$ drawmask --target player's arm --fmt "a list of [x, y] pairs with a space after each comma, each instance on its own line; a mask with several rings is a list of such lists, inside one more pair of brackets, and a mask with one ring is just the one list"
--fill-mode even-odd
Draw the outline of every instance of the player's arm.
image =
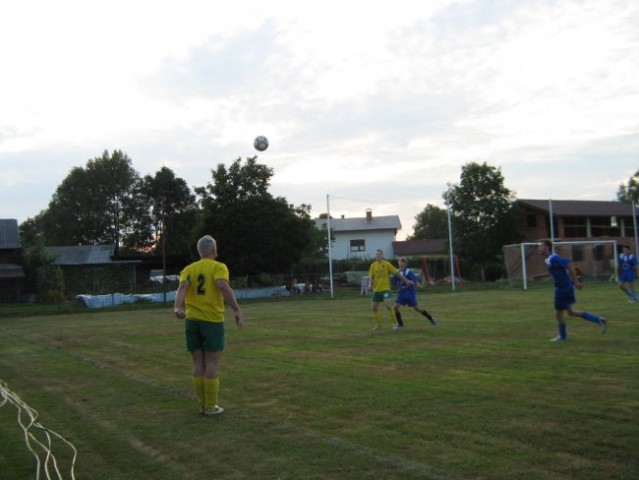
[[219, 278], [216, 280], [216, 284], [220, 291], [224, 299], [226, 304], [230, 306], [233, 310], [235, 319], [237, 325], [241, 330], [244, 326], [244, 318], [240, 308], [233, 291], [229, 284], [227, 280]]
[[573, 264], [569, 263], [567, 266], [568, 271], [571, 278], [575, 287], [582, 290], [583, 286], [578, 276], [575, 268]]
[[174, 306], [174, 313], [177, 318], [184, 319], [186, 315], [185, 310], [185, 301], [186, 293], [189, 287], [189, 282], [190, 281], [186, 280], [179, 283], [177, 290], [176, 295]]

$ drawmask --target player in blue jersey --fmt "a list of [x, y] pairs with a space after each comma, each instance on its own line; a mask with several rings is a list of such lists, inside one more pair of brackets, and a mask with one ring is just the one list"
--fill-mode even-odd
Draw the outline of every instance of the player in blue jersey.
[[411, 281], [413, 283], [409, 283], [397, 276], [399, 283], [399, 289], [394, 307], [395, 315], [397, 323], [395, 326], [396, 329], [404, 326], [400, 311], [401, 306], [409, 306], [427, 318], [433, 326], [437, 326], [437, 321], [435, 317], [431, 315], [428, 311], [419, 305], [417, 301], [415, 286], [421, 287], [421, 282], [419, 277], [411, 269], [407, 267], [407, 259], [401, 256], [398, 260], [399, 268], [398, 272], [402, 274], [403, 278]]
[[546, 257], [545, 262], [548, 269], [548, 273], [538, 274], [533, 276], [534, 281], [551, 275], [553, 279], [555, 288], [554, 300], [554, 304], [558, 325], [559, 335], [550, 340], [553, 341], [562, 341], [567, 339], [567, 329], [564, 317], [564, 312], [567, 312], [569, 316], [576, 316], [599, 325], [602, 333], [605, 333], [607, 329], [607, 320], [603, 317], [584, 311], [573, 310], [572, 307], [576, 302], [574, 288], [581, 290], [583, 287], [577, 276], [571, 260], [562, 257], [552, 252], [552, 242], [545, 240], [539, 244], [539, 250], [540, 254]]
[[622, 252], [617, 259], [619, 287], [629, 298], [629, 302], [634, 304], [638, 300], [636, 291], [634, 289], [634, 282], [638, 274], [639, 268], [639, 263], [636, 257], [631, 252], [629, 245], [622, 245]]

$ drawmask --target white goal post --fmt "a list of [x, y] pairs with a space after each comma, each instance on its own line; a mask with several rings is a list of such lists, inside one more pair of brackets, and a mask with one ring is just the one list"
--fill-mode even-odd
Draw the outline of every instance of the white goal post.
[[[618, 245], [617, 241], [611, 240], [594, 240], [592, 241], [570, 241], [553, 243], [553, 251], [563, 257], [571, 259], [576, 268], [577, 266], [585, 277], [617, 279], [617, 271]], [[547, 271], [544, 261], [537, 250], [539, 242], [528, 242], [519, 244], [507, 245], [503, 247], [504, 258], [509, 282], [514, 283], [523, 282], [523, 289], [528, 290], [528, 281], [533, 275]]]

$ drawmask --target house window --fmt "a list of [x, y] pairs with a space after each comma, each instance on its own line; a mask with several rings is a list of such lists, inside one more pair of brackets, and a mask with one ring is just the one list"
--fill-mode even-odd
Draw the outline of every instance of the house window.
[[537, 225], [537, 216], [534, 214], [531, 214], [527, 215], [527, 227], [530, 228], [535, 228]]
[[563, 221], [564, 225], [564, 233], [565, 237], [569, 238], [580, 237], [588, 237], [587, 221], [586, 217], [564, 217]]
[[350, 240], [350, 251], [353, 252], [362, 252], [366, 250], [365, 245], [365, 240], [363, 239], [353, 239], [355, 240]]
[[605, 217], [593, 217], [590, 219], [591, 225], [591, 232], [593, 237], [612, 236], [621, 236], [621, 229], [617, 217], [611, 217], [607, 216]]

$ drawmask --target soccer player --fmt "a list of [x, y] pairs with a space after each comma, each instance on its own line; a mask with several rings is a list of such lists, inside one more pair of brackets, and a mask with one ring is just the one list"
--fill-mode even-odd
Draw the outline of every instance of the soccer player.
[[395, 313], [390, 301], [391, 293], [391, 275], [397, 275], [404, 281], [412, 283], [412, 281], [404, 277], [393, 264], [384, 259], [384, 255], [382, 250], [378, 249], [375, 254], [376, 260], [370, 265], [369, 272], [369, 282], [368, 289], [373, 292], [372, 297], [372, 305], [374, 325], [373, 329], [376, 330], [380, 328], [380, 320], [378, 311], [380, 303], [383, 303], [395, 328], [397, 324]]
[[396, 328], [401, 328], [404, 326], [400, 311], [401, 306], [409, 306], [427, 318], [433, 326], [437, 326], [437, 320], [425, 309], [418, 304], [416, 294], [415, 286], [421, 287], [421, 283], [419, 278], [411, 269], [407, 267], [407, 259], [401, 256], [398, 261], [399, 267], [399, 271], [404, 278], [408, 279], [413, 283], [409, 284], [402, 280], [400, 281], [399, 292], [394, 305], [394, 310], [397, 323]]
[[619, 256], [617, 261], [618, 265], [619, 283], [618, 282], [619, 287], [629, 298], [628, 302], [633, 304], [637, 302], [637, 294], [634, 288], [634, 282], [639, 270], [639, 263], [636, 257], [630, 251], [630, 245], [622, 245], [622, 252]]
[[241, 330], [244, 326], [244, 318], [229, 282], [229, 273], [225, 264], [217, 261], [217, 249], [216, 242], [209, 234], [197, 240], [197, 249], [201, 259], [185, 267], [180, 274], [180, 282], [177, 290], [174, 308], [174, 313], [177, 318], [185, 320], [186, 349], [192, 354], [192, 382], [196, 398], [199, 404], [201, 414], [207, 416], [222, 414], [224, 409], [217, 404], [219, 385], [218, 365], [224, 348], [224, 320], [225, 302], [233, 309], [236, 323]]
[[555, 287], [554, 298], [554, 304], [558, 325], [559, 335], [550, 340], [554, 342], [563, 341], [567, 339], [567, 328], [563, 312], [567, 312], [569, 316], [577, 316], [594, 323], [600, 326], [601, 333], [605, 333], [607, 329], [607, 320], [603, 317], [591, 313], [586, 311], [576, 311], [571, 308], [576, 302], [574, 288], [581, 290], [583, 287], [577, 276], [571, 260], [562, 257], [552, 252], [552, 242], [545, 240], [540, 243], [538, 248], [541, 255], [545, 257], [545, 262], [548, 269], [547, 273], [538, 274], [533, 276], [534, 281], [552, 275]]

